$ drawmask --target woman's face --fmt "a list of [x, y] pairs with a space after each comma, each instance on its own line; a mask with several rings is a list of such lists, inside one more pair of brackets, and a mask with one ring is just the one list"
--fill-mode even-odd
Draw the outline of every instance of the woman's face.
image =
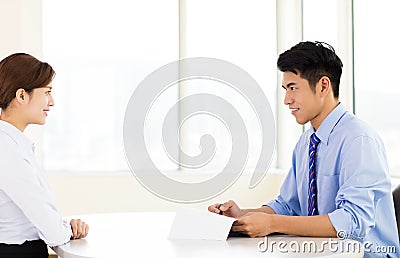
[[47, 114], [50, 109], [50, 107], [54, 105], [54, 101], [51, 93], [52, 87], [51, 83], [45, 87], [39, 88], [34, 89], [30, 95], [29, 93], [29, 101], [27, 107], [27, 118], [29, 124], [38, 124], [42, 125], [45, 124], [45, 121], [48, 114]]

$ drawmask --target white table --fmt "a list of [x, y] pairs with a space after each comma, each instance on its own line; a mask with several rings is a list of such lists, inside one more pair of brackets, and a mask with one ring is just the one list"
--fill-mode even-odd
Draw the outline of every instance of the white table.
[[[79, 216], [90, 226], [89, 234], [85, 239], [73, 240], [64, 245], [53, 248], [57, 255], [63, 258], [102, 257], [154, 257], [193, 258], [216, 257], [220, 258], [251, 257], [363, 257], [363, 249], [358, 242], [350, 240], [341, 241], [337, 239], [319, 238], [310, 238], [280, 235], [268, 236], [268, 250], [262, 252], [258, 249], [265, 250], [266, 244], [258, 246], [261, 240], [265, 242], [266, 238], [229, 237], [227, 241], [195, 240], [171, 240], [167, 239], [175, 213], [143, 212], [129, 213], [99, 214]], [[310, 253], [308, 248], [313, 244], [316, 251]], [[292, 251], [299, 248], [300, 252]], [[305, 247], [307, 251], [300, 251]]]

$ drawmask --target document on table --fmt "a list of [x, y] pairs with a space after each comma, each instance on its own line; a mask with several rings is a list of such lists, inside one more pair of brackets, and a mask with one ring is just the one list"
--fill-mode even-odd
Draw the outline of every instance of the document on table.
[[168, 239], [193, 239], [216, 240], [226, 240], [227, 238], [233, 223], [236, 219], [213, 213], [206, 210], [202, 210], [186, 208], [177, 212], [172, 225]]

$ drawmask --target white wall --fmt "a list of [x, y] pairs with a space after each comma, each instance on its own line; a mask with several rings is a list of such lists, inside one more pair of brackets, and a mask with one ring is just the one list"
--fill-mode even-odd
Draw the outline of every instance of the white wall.
[[[109, 174], [103, 173], [82, 175], [65, 173], [67, 174], [46, 174], [55, 194], [60, 212], [63, 216], [86, 213], [107, 212], [146, 211], [172, 211], [184, 205], [169, 202], [155, 196], [141, 186], [132, 174]], [[0, 60], [12, 53], [19, 52], [28, 53], [40, 58], [42, 54], [41, 29], [41, 0], [0, 0]], [[273, 198], [277, 195], [284, 176], [278, 173], [269, 173], [255, 189], [247, 189], [251, 174], [244, 174], [233, 186], [220, 196], [207, 202], [189, 205], [204, 208], [212, 203], [234, 199], [243, 207], [257, 207], [264, 202]], [[42, 159], [41, 143], [43, 138], [41, 129], [37, 126], [31, 126], [27, 133], [37, 144], [38, 161]]]
[[42, 39], [41, 28], [41, 0], [0, 0], [0, 58], [2, 59], [12, 53], [19, 52], [23, 52], [31, 54], [40, 58], [42, 54], [41, 43]]

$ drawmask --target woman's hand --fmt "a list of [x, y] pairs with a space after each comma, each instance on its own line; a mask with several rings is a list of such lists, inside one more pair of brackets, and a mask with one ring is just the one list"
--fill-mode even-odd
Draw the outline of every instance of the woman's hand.
[[72, 233], [71, 239], [78, 239], [86, 237], [88, 233], [89, 229], [89, 225], [79, 219], [71, 219], [70, 223], [71, 227]]

